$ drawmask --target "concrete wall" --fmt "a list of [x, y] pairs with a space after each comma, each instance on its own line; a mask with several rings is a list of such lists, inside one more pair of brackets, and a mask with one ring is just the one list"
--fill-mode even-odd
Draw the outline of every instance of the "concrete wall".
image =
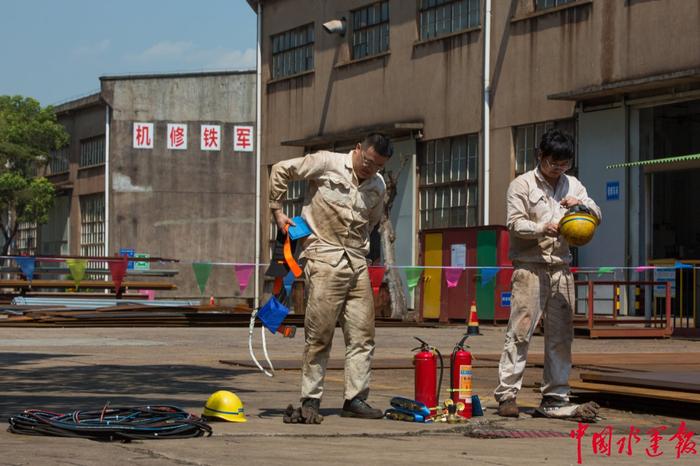
[[[110, 251], [115, 252], [122, 248], [132, 248], [141, 253], [182, 260], [176, 280], [178, 296], [199, 296], [199, 291], [190, 266], [193, 261], [254, 262], [255, 172], [255, 152], [233, 152], [233, 124], [255, 125], [255, 74], [251, 72], [206, 75], [141, 78], [102, 78], [102, 94], [112, 109], [110, 131]], [[233, 267], [214, 266], [205, 296], [248, 298], [253, 296], [253, 285], [240, 294], [238, 290]], [[216, 124], [222, 126], [222, 142], [220, 152], [200, 151], [200, 124]], [[154, 149], [132, 149], [133, 122], [154, 122]], [[188, 148], [184, 150], [167, 150], [167, 123], [188, 123]]]

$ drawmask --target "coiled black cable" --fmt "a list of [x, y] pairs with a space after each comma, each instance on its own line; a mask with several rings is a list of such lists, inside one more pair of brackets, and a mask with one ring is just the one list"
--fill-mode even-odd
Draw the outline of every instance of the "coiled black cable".
[[205, 435], [211, 436], [212, 428], [199, 417], [173, 406], [113, 407], [106, 405], [102, 410], [76, 411], [64, 414], [34, 409], [29, 409], [10, 417], [8, 431], [17, 434], [89, 438], [94, 440], [126, 442], [139, 439], [168, 439], [197, 437]]

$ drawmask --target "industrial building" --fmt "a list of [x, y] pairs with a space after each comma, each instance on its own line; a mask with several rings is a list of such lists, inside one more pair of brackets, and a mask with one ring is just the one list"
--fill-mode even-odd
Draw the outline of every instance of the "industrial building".
[[[421, 234], [437, 230], [503, 224], [505, 220], [505, 191], [512, 178], [535, 166], [537, 138], [547, 127], [557, 126], [574, 134], [577, 147], [576, 162], [571, 172], [581, 179], [604, 211], [604, 219], [593, 242], [577, 251], [577, 264], [582, 267], [617, 266], [616, 279], [638, 277], [631, 268], [661, 260], [691, 263], [700, 259], [700, 197], [693, 187], [700, 177], [700, 1], [590, 0], [420, 0], [416, 2], [351, 0], [248, 0], [258, 15], [262, 97], [262, 166], [319, 149], [348, 150], [371, 129], [393, 136], [397, 150], [387, 170], [400, 174], [399, 191], [392, 213], [401, 265], [417, 264], [422, 258]], [[303, 196], [303, 184], [289, 189], [287, 212], [296, 214]], [[696, 299], [686, 299], [684, 304], [674, 303], [674, 312], [697, 313]], [[695, 279], [684, 285], [698, 294]]]
[[[15, 248], [16, 252], [49, 255], [102, 256], [124, 253], [145, 257], [159, 257], [181, 260], [175, 265], [150, 264], [154, 268], [175, 269], [178, 273], [170, 280], [179, 287], [172, 295], [198, 297], [200, 293], [192, 273], [192, 261], [251, 263], [254, 257], [255, 203], [255, 153], [254, 148], [255, 106], [255, 71], [100, 77], [100, 92], [56, 106], [57, 118], [70, 134], [70, 145], [51, 155], [46, 175], [59, 191], [48, 224], [39, 227], [24, 225]], [[254, 295], [253, 286], [240, 292], [232, 267], [214, 267], [206, 290], [207, 296], [248, 300]]]

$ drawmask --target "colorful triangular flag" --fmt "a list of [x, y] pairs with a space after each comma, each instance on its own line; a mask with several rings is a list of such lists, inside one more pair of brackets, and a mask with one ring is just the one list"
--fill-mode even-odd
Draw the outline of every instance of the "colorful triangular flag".
[[449, 267], [444, 269], [444, 273], [448, 288], [452, 288], [456, 287], [459, 281], [462, 274], [462, 268], [456, 267]]
[[406, 268], [405, 271], [406, 278], [409, 291], [414, 289], [418, 285], [422, 272], [422, 268], [418, 267], [412, 267], [410, 268]]
[[368, 269], [372, 288], [375, 294], [378, 293], [380, 287], [384, 277], [385, 270], [385, 266], [369, 266]]
[[492, 279], [493, 280], [499, 271], [499, 267], [485, 267], [481, 269], [481, 285], [482, 287], [489, 283]]
[[35, 261], [36, 263], [35, 257], [24, 256], [22, 257], [15, 257], [16, 262], [23, 274], [30, 283], [33, 279], [33, 275], [35, 270]]
[[212, 264], [208, 262], [194, 262], [192, 265], [193, 271], [201, 294], [204, 294], [206, 287], [212, 268]]
[[247, 287], [249, 283], [251, 275], [254, 269], [254, 265], [234, 265], [235, 272], [239, 287], [240, 291], [243, 292]]
[[80, 283], [83, 279], [85, 274], [85, 270], [87, 266], [87, 259], [66, 259], [67, 264], [72, 278], [74, 280], [76, 289], [79, 287]]
[[128, 265], [128, 261], [125, 257], [121, 259], [113, 260], [108, 261], [108, 265], [116, 293], [118, 293], [120, 289], [127, 270]]

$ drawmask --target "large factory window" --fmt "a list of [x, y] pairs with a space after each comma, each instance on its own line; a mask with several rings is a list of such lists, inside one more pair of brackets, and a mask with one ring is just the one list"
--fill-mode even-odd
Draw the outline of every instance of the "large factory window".
[[478, 134], [461, 136], [430, 141], [420, 144], [420, 229], [476, 226], [478, 214]]
[[389, 1], [382, 1], [364, 7], [357, 10], [352, 11], [352, 59], [357, 59], [378, 54], [389, 50]]
[[272, 79], [276, 79], [297, 74], [314, 69], [314, 24], [312, 23], [282, 33], [271, 36], [272, 44]]
[[478, 26], [480, 23], [480, 0], [420, 0], [419, 7], [419, 31], [421, 40], [426, 40], [457, 32]]

